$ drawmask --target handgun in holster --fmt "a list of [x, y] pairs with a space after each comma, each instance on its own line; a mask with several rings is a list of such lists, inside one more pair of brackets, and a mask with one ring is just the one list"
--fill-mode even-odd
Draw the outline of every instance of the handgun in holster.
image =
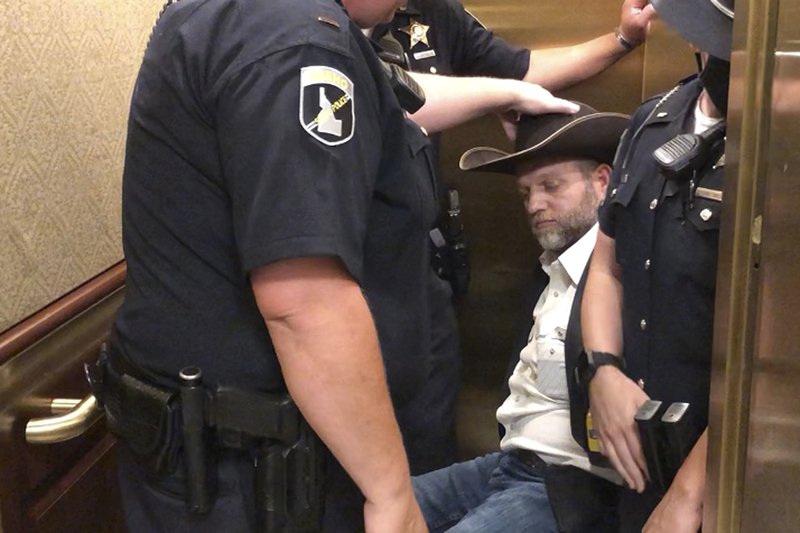
[[452, 287], [453, 297], [456, 302], [466, 295], [470, 280], [470, 267], [459, 198], [458, 191], [451, 188], [448, 192], [448, 203], [447, 216], [441, 224], [442, 228], [436, 228], [430, 232], [432, 246], [432, 265], [438, 276], [443, 279], [448, 281]]
[[109, 431], [124, 439], [134, 456], [154, 474], [164, 476], [175, 474], [181, 465], [184, 470], [187, 509], [194, 514], [207, 514], [214, 505], [216, 484], [215, 458], [219, 449], [247, 450], [254, 456], [258, 530], [268, 532], [302, 532], [319, 530], [322, 511], [322, 486], [321, 445], [287, 393], [266, 393], [226, 387], [209, 388], [203, 385], [201, 369], [187, 366], [179, 374], [177, 388], [145, 381], [136, 370], [118, 356], [109, 361], [108, 352], [104, 348], [96, 365], [86, 367], [86, 374], [93, 392], [104, 409]]

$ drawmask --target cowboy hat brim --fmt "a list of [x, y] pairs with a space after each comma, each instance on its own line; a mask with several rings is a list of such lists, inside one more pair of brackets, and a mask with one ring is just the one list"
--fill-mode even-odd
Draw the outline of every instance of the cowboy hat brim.
[[593, 159], [599, 162], [611, 164], [620, 138], [629, 123], [629, 115], [609, 112], [597, 112], [577, 118], [557, 130], [535, 145], [513, 153], [508, 153], [492, 147], [475, 147], [465, 152], [460, 158], [459, 166], [462, 170], [481, 171], [515, 174], [517, 165], [522, 161], [541, 157], [574, 157], [584, 159]]

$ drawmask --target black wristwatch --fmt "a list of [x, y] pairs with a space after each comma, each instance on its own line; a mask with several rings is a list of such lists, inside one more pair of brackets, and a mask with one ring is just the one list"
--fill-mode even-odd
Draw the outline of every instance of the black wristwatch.
[[598, 368], [605, 365], [610, 365], [624, 372], [625, 364], [623, 357], [606, 352], [588, 351], [586, 353], [586, 364], [583, 374], [583, 385], [587, 387], [591, 380], [594, 376]]

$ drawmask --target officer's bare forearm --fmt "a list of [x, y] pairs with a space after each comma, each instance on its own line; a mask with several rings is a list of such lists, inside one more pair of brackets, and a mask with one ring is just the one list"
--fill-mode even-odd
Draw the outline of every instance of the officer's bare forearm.
[[[528, 70], [524, 79], [530, 82], [537, 83], [552, 91], [556, 91], [587, 79], [603, 71], [630, 52], [629, 48], [623, 45], [613, 32], [582, 43], [570, 46], [538, 50], [532, 50]], [[641, 44], [646, 38], [650, 22], [655, 13], [653, 7], [645, 0], [623, 0], [621, 8], [619, 27], [624, 41], [633, 46]]]
[[708, 430], [706, 429], [695, 444], [679, 470], [669, 489], [671, 491], [675, 491], [684, 498], [694, 503], [700, 508], [702, 508], [705, 490], [707, 453], [708, 441]]
[[622, 323], [623, 290], [621, 282], [621, 268], [615, 260], [615, 241], [599, 230], [595, 248], [592, 257], [581, 307], [582, 335], [587, 350], [606, 352], [621, 355], [623, 350]]
[[629, 51], [621, 45], [612, 32], [593, 39], [573, 46], [544, 49], [531, 50], [529, 68], [523, 80], [539, 84], [551, 91], [561, 90], [592, 77], [608, 68], [621, 58], [627, 55]]
[[576, 108], [573, 103], [555, 97], [540, 87], [522, 82], [518, 80], [480, 77], [455, 77], [416, 73], [410, 73], [424, 90], [426, 97], [426, 104], [410, 118], [431, 133], [438, 132], [490, 113], [497, 113], [513, 110], [523, 113], [534, 114], [549, 112], [575, 112]]
[[267, 325], [290, 393], [310, 424], [355, 481], [370, 502], [386, 502], [398, 497], [407, 497], [411, 489], [407, 461], [389, 397], [374, 324], [360, 288], [335, 259], [307, 258], [284, 261], [259, 268], [251, 274], [251, 281], [258, 305]]

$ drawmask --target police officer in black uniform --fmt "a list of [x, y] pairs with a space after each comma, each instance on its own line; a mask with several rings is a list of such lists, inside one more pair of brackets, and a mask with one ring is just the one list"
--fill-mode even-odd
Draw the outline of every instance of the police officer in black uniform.
[[[513, 46], [492, 33], [456, 0], [410, 0], [396, 12], [392, 22], [375, 27], [372, 37], [379, 39], [388, 34], [402, 45], [410, 71], [463, 76], [487, 76], [523, 80], [540, 84], [550, 90], [561, 89], [590, 77], [609, 67], [644, 41], [652, 10], [644, 0], [628, 0], [624, 1], [618, 30], [577, 45], [536, 51]], [[430, 273], [432, 348], [430, 372], [426, 384], [405, 412], [406, 444], [413, 475], [452, 465], [456, 461], [455, 410], [460, 381], [461, 358], [455, 311], [451, 304], [454, 292], [456, 301], [466, 293], [469, 276], [463, 243], [445, 242], [448, 238], [463, 238], [458, 227], [447, 228], [448, 218], [442, 215], [434, 242], [435, 269], [447, 282]], [[439, 136], [433, 136], [433, 153], [438, 153]], [[447, 204], [447, 195], [441, 194], [440, 203]], [[446, 191], [446, 185], [439, 180], [439, 190]], [[443, 205], [445, 211], [452, 206]]]
[[[435, 210], [431, 177], [415, 172], [412, 148], [425, 142], [409, 127], [369, 43], [351, 23], [343, 9], [332, 2], [226, 0], [210, 1], [181, 0], [166, 7], [151, 37], [133, 93], [123, 185], [124, 248], [128, 266], [127, 296], [116, 320], [111, 364], [133, 369], [150, 382], [172, 387], [183, 367], [200, 367], [205, 384], [268, 392], [288, 388], [301, 411], [359, 485], [367, 500], [367, 522], [421, 529], [380, 360], [381, 351], [393, 400], [400, 405], [412, 395], [423, 369], [427, 329], [417, 318], [427, 313], [423, 266], [428, 259], [419, 244]], [[190, 516], [181, 498], [154, 497], [177, 489], [168, 480], [153, 485], [130, 456], [122, 461], [122, 487], [131, 531], [180, 530], [239, 531], [254, 527], [251, 459], [247, 450], [221, 451], [216, 503], [206, 515]], [[347, 2], [354, 18], [377, 22], [396, 5], [390, 2]]]
[[[132, 96], [123, 185], [123, 242], [128, 268], [127, 294], [118, 315], [106, 370], [93, 384], [105, 407], [111, 429], [121, 436], [120, 481], [130, 531], [206, 531], [291, 530], [310, 506], [312, 468], [303, 468], [314, 446], [290, 442], [299, 431], [294, 403], [338, 461], [329, 463], [328, 509], [339, 510], [348, 504], [345, 470], [364, 496], [355, 500], [357, 519], [349, 524], [333, 521], [330, 530], [353, 531], [363, 527], [412, 532], [424, 529], [411, 489], [407, 463], [393, 409], [402, 409], [423, 380], [429, 341], [426, 281], [429, 259], [424, 243], [435, 216], [435, 184], [428, 170], [427, 138], [406, 118], [373, 46], [358, 30], [388, 19], [397, 7], [396, 0], [344, 0], [345, 9], [332, 0], [182, 0], [167, 3], [151, 36]], [[527, 93], [506, 85], [509, 102], [532, 110], [568, 110], [545, 91]]]
[[577, 45], [533, 51], [511, 45], [495, 35], [482, 24], [458, 0], [409, 0], [397, 12], [391, 24], [377, 26], [374, 36], [379, 38], [388, 31], [400, 42], [406, 52], [409, 66], [413, 71], [443, 74], [486, 76], [518, 79], [538, 83], [551, 90], [564, 88], [601, 72], [645, 40], [647, 26], [653, 12], [643, 0], [624, 0], [619, 27], [616, 31]]
[[[636, 112], [621, 143], [608, 193], [600, 218], [600, 233], [590, 269], [582, 310], [583, 332], [590, 363], [589, 394], [592, 423], [599, 436], [601, 449], [633, 490], [625, 492], [619, 509], [624, 531], [640, 531], [647, 521], [646, 531], [697, 531], [701, 523], [704, 479], [713, 314], [724, 164], [724, 134], [733, 12], [733, 0], [653, 0], [657, 13], [685, 38], [703, 51], [703, 69], [698, 79], [685, 80], [665, 95], [646, 101]], [[649, 398], [665, 403], [689, 402], [689, 426], [698, 440], [664, 496], [647, 480], [647, 468], [634, 422], [636, 409]], [[671, 150], [657, 150], [681, 134], [701, 149], [693, 151], [685, 149], [690, 143], [671, 143]]]

